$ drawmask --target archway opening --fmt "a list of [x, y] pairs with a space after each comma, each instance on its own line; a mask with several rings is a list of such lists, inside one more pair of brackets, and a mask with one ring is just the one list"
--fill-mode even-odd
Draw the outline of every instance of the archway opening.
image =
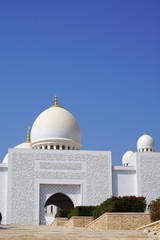
[[74, 208], [74, 205], [71, 199], [66, 195], [62, 193], [58, 193], [51, 195], [47, 200], [44, 206], [44, 210], [45, 214], [46, 224], [49, 224], [54, 221], [55, 217], [58, 216], [66, 217], [69, 211]]

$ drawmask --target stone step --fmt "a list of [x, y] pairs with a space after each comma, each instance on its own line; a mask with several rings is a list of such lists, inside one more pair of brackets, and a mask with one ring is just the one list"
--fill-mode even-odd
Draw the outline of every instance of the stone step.
[[126, 230], [106, 231], [96, 231], [78, 227], [76, 228], [59, 227], [47, 226], [39, 226], [19, 225], [10, 225], [6, 226], [1, 226], [0, 229], [0, 239], [7, 240], [53, 240], [51, 239], [58, 240], [90, 240], [88, 239], [95, 240], [115, 240], [119, 239], [124, 240], [129, 240], [133, 239], [142, 240], [153, 239], [148, 236], [148, 234], [141, 231], [132, 230], [130, 231]]

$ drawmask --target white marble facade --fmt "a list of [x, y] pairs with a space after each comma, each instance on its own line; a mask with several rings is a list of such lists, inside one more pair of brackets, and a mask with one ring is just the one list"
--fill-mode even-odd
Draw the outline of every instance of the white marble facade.
[[137, 146], [137, 152], [127, 151], [122, 158], [122, 166], [112, 166], [111, 151], [88, 151], [80, 150], [81, 143], [80, 130], [78, 123], [71, 113], [59, 106], [56, 97], [54, 105], [46, 110], [38, 116], [33, 125], [31, 131], [31, 139], [29, 131], [26, 142], [8, 150], [8, 152], [0, 166], [0, 211], [2, 214], [2, 223], [5, 224], [47, 224], [51, 222], [54, 217], [57, 207], [71, 208], [71, 206], [88, 205], [95, 205], [99, 204], [111, 196], [120, 196], [133, 195], [146, 197], [148, 203], [152, 200], [160, 196], [160, 153], [155, 151], [154, 139], [146, 133], [138, 139]]

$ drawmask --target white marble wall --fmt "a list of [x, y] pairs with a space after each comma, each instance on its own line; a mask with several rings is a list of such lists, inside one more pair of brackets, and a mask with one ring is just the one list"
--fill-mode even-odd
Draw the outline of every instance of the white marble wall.
[[27, 151], [23, 149], [9, 149], [8, 160], [8, 178], [7, 201], [7, 222], [8, 224], [13, 223], [17, 224], [19, 223], [23, 224], [27, 223], [31, 223], [32, 225], [34, 218], [33, 219], [34, 200], [33, 202], [34, 196], [34, 159], [33, 154], [23, 154], [23, 150], [25, 152]]
[[116, 196], [130, 196], [137, 195], [137, 189], [136, 172], [136, 168], [134, 167], [114, 166], [113, 169], [113, 195]]
[[48, 184], [54, 188], [55, 185], [71, 185], [80, 186], [80, 204], [85, 205], [97, 205], [112, 195], [112, 176], [111, 157], [111, 153], [106, 151], [73, 151], [59, 150], [55, 151], [51, 150], [15, 149], [10, 149], [9, 154], [8, 199], [8, 214], [7, 223], [39, 224], [40, 218], [40, 186], [42, 185]]
[[138, 195], [140, 196], [144, 196], [147, 198], [147, 202], [149, 203], [159, 197], [160, 197], [160, 153], [149, 153], [151, 152], [143, 153], [138, 153], [140, 152], [136, 153], [137, 157], [136, 158], [137, 175], [138, 189]]
[[[48, 150], [18, 149], [9, 149], [9, 165], [0, 164], [0, 210], [2, 213], [4, 224], [6, 221], [6, 210], [7, 212], [7, 223], [39, 224], [42, 218], [42, 209], [44, 204], [48, 197], [57, 192], [61, 192], [69, 196], [75, 205], [96, 205], [102, 202], [109, 197], [113, 195], [115, 196], [134, 195], [146, 197], [148, 203], [160, 196], [160, 153], [134, 153], [134, 167], [111, 166], [111, 153], [106, 151], [76, 151], [56, 150], [58, 151]], [[44, 191], [44, 189], [49, 189], [49, 192]], [[8, 176], [8, 185], [7, 182], [7, 174]]]

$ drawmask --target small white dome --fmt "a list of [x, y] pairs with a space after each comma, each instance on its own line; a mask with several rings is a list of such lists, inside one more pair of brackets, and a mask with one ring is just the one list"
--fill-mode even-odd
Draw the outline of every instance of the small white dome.
[[[22, 143], [14, 147], [15, 148], [24, 148], [22, 149], [30, 148], [30, 142], [26, 142]], [[7, 153], [2, 162], [3, 163], [8, 163], [8, 153]]]
[[81, 139], [80, 134], [80, 129], [78, 124], [76, 120], [72, 114], [70, 112], [59, 106], [57, 102], [56, 101], [55, 105], [47, 109], [40, 114], [37, 118], [33, 124], [31, 131], [31, 148], [33, 148], [41, 145], [50, 144], [54, 143], [55, 144], [60, 142], [66, 144], [66, 142], [73, 142], [71, 143], [77, 147], [75, 148], [80, 148], [80, 143]]
[[155, 143], [153, 138], [149, 135], [145, 133], [145, 134], [140, 137], [137, 142], [137, 150], [141, 152], [154, 151], [155, 149]]
[[26, 148], [30, 148], [30, 142], [24, 142], [16, 146], [14, 147], [16, 148], [21, 148], [25, 149]]
[[127, 166], [128, 166], [130, 157], [134, 154], [134, 152], [130, 150], [129, 150], [123, 155], [122, 160], [122, 165]]
[[7, 153], [4, 158], [2, 162], [3, 163], [8, 163], [8, 153]]

